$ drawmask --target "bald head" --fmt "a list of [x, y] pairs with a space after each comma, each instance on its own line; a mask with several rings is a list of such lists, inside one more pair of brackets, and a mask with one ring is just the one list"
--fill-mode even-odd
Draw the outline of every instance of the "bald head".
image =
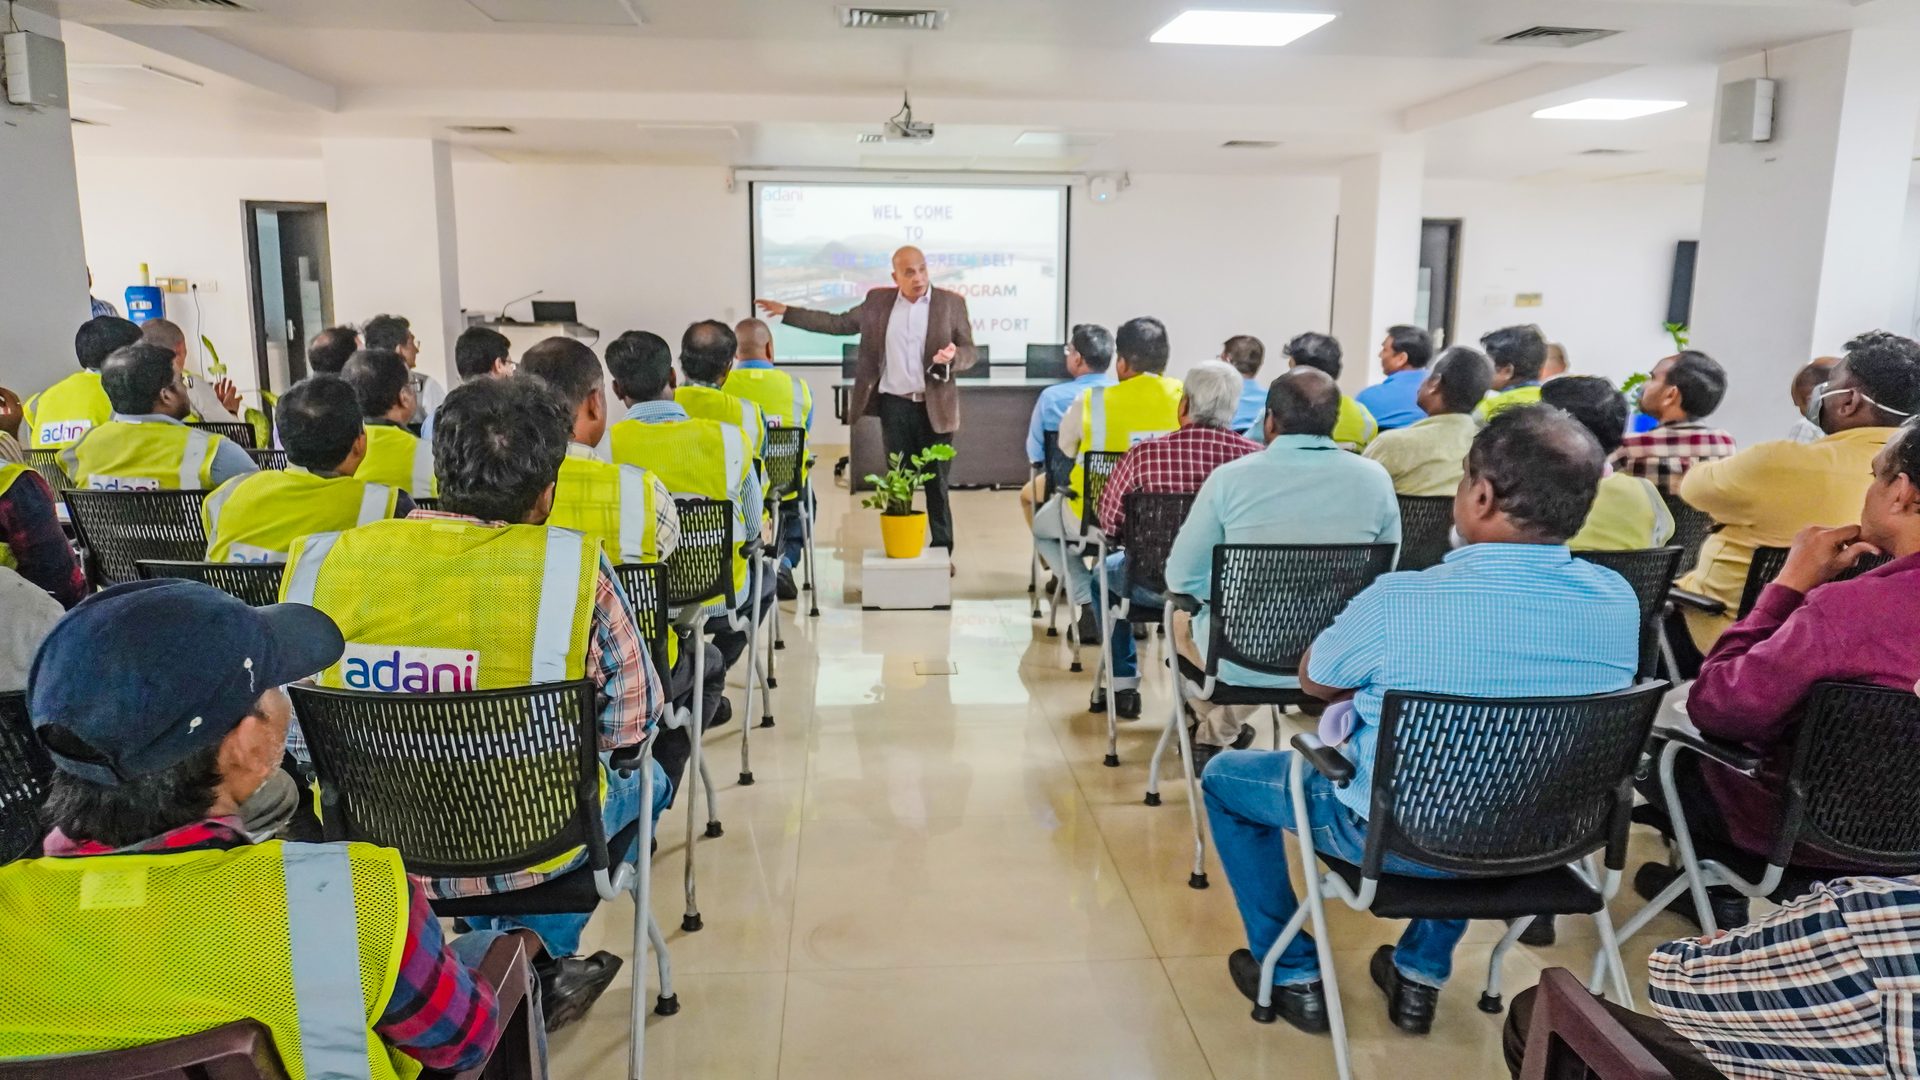
[[1292, 368], [1274, 380], [1270, 387], [1267, 402], [1268, 424], [1270, 435], [1300, 435], [1330, 437], [1338, 421], [1341, 393], [1335, 380], [1324, 371], [1303, 365]]
[[165, 319], [152, 319], [141, 326], [142, 340], [147, 344], [154, 345], [167, 350], [174, 355], [176, 367], [183, 365], [187, 355], [187, 340], [183, 330], [177, 324]]
[[897, 250], [892, 257], [893, 280], [909, 303], [919, 300], [931, 287], [924, 253], [916, 247], [906, 246]]
[[735, 327], [737, 342], [736, 358], [740, 360], [758, 360], [771, 361], [773, 340], [770, 328], [764, 321], [756, 318], [748, 318], [738, 322]]

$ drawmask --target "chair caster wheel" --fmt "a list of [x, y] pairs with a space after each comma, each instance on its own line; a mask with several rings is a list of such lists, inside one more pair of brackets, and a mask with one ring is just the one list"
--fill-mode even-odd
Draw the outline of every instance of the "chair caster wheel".
[[820, 614], [819, 608], [814, 607], [809, 610], [809, 616], [817, 618]]
[[657, 1016], [669, 1016], [676, 1015], [682, 1007], [676, 995], [660, 997], [653, 1011]]
[[1111, 768], [1119, 768], [1121, 763], [1117, 754], [1108, 753], [1103, 760], [1103, 766]]
[[1073, 661], [1070, 665], [1069, 672], [1078, 673], [1083, 671], [1083, 665], [1078, 661]]
[[1037, 619], [1041, 616], [1042, 612], [1037, 608], [1031, 613], [1031, 618]]
[[1503, 1010], [1503, 1001], [1501, 995], [1484, 993], [1479, 997], [1478, 1006], [1480, 1011], [1490, 1014], [1500, 1014]]
[[703, 923], [702, 916], [698, 913], [684, 914], [681, 926], [682, 931], [688, 933], [698, 932], [703, 929]]
[[1278, 1018], [1277, 1008], [1271, 1005], [1263, 1006], [1256, 1004], [1251, 1011], [1251, 1016], [1254, 1021], [1263, 1024], [1274, 1024]]
[[770, 715], [765, 715], [757, 727], [764, 728], [771, 728], [775, 726], [775, 719]]
[[718, 821], [709, 821], [706, 827], [704, 835], [708, 838], [718, 838], [724, 835], [722, 823]]
[[1195, 873], [1190, 875], [1188, 884], [1190, 888], [1197, 890], [1203, 890], [1209, 888], [1209, 882], [1206, 873]]
[[1162, 802], [1159, 792], [1148, 792], [1145, 796], [1144, 803], [1148, 806], [1160, 806]]
[[1059, 636], [1057, 628], [1049, 627], [1045, 635], [1050, 638], [1056, 638]]
[[1104, 697], [1090, 701], [1087, 710], [1088, 713], [1096, 715], [1104, 715], [1107, 711], [1108, 707]]
[[786, 643], [782, 640], [776, 640], [774, 647], [777, 651], [787, 649]]
[[738, 782], [740, 786], [752, 786], [755, 782], [754, 775], [750, 772], [741, 772], [739, 776]]
[[767, 687], [769, 690], [777, 688], [779, 684], [776, 677], [769, 676], [767, 683]]

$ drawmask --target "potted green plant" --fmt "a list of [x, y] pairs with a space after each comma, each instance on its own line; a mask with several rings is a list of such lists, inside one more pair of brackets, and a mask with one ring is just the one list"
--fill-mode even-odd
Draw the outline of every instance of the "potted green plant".
[[925, 548], [927, 514], [914, 511], [914, 495], [933, 475], [929, 469], [930, 463], [951, 461], [956, 453], [950, 444], [936, 444], [921, 451], [908, 460], [900, 452], [888, 455], [889, 468], [885, 474], [868, 474], [866, 480], [874, 486], [874, 491], [861, 502], [864, 507], [881, 511], [882, 544], [887, 558], [910, 559], [919, 557]]

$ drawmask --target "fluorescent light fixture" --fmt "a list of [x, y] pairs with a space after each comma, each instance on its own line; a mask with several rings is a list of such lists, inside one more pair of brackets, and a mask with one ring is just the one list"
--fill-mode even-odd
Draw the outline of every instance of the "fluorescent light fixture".
[[1334, 20], [1336, 14], [1250, 11], [1188, 10], [1157, 30], [1149, 40], [1154, 43], [1277, 47], [1286, 45]]
[[1688, 103], [1684, 101], [1595, 98], [1589, 98], [1562, 105], [1542, 109], [1532, 113], [1532, 118], [1545, 119], [1596, 120], [1628, 120], [1684, 108]]

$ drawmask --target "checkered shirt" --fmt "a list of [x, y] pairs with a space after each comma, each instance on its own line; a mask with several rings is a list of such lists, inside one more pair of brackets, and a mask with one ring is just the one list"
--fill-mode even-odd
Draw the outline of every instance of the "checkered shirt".
[[1653, 482], [1663, 493], [1677, 496], [1682, 480], [1689, 469], [1696, 463], [1730, 457], [1737, 449], [1733, 436], [1724, 430], [1710, 428], [1701, 422], [1689, 421], [1664, 425], [1648, 432], [1629, 434], [1610, 462], [1616, 470]]
[[1262, 446], [1234, 432], [1192, 425], [1139, 442], [1122, 457], [1104, 488], [1099, 507], [1099, 522], [1102, 532], [1110, 538], [1121, 536], [1124, 524], [1124, 499], [1130, 493], [1163, 494], [1194, 494], [1218, 466], [1261, 450]]

